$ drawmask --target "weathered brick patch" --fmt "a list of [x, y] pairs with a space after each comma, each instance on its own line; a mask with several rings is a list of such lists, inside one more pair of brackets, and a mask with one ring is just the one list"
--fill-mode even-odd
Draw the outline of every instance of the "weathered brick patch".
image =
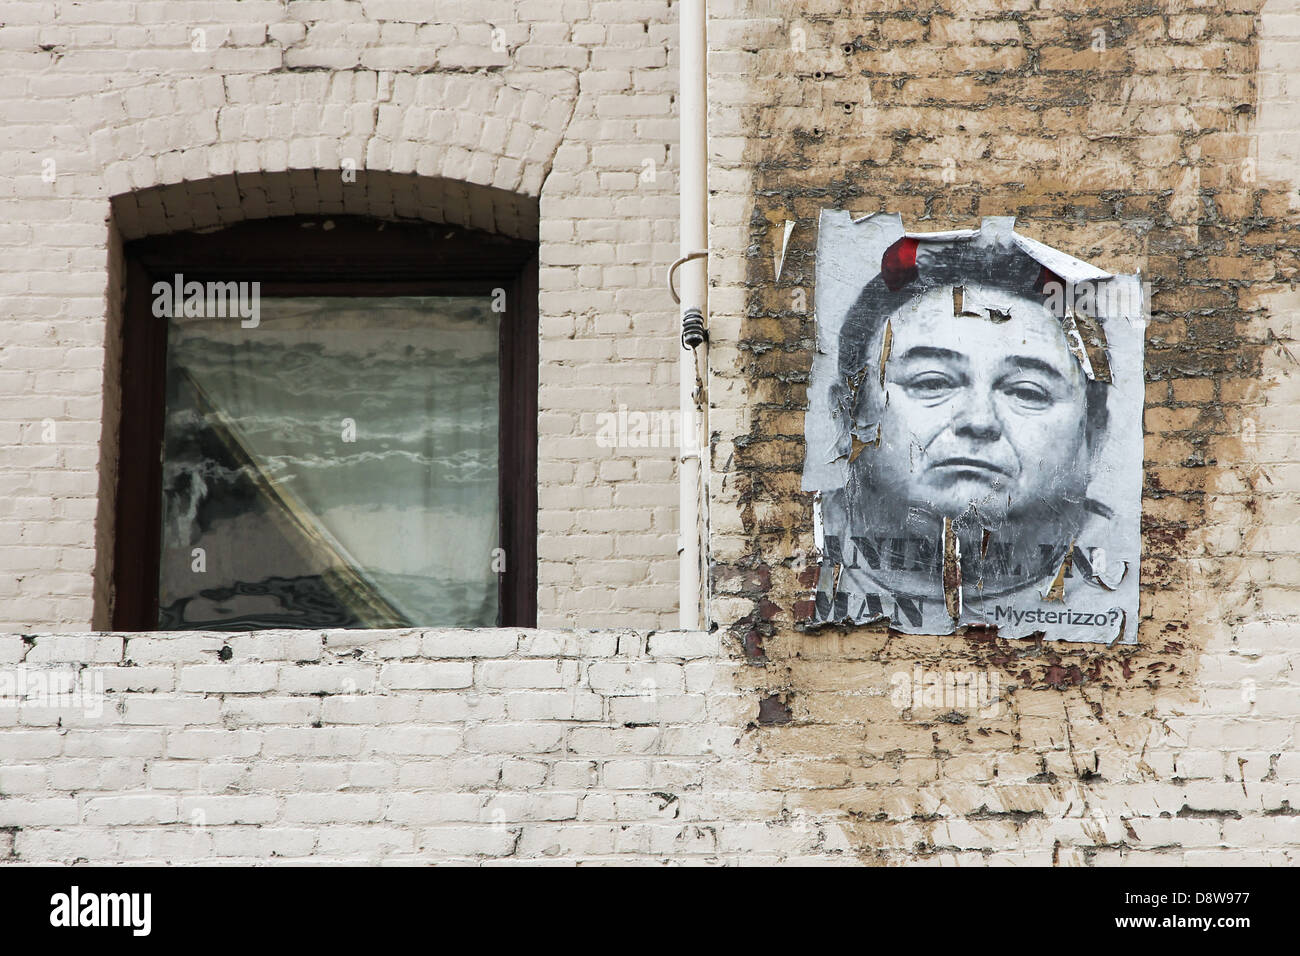
[[[866, 860], [1005, 859], [1023, 851], [1044, 862], [1112, 862], [1155, 851], [1167, 859], [1193, 859], [1205, 852], [1280, 862], [1296, 852], [1288, 776], [1275, 773], [1294, 748], [1295, 505], [1294, 350], [1289, 345], [1296, 262], [1295, 154], [1280, 152], [1278, 94], [1294, 70], [1294, 18], [1268, 19], [1259, 1], [1185, 11], [1164, 5], [968, 3], [927, 8], [860, 0], [790, 10], [739, 0], [713, 7], [711, 111], [720, 190], [714, 210], [713, 385], [712, 391], [714, 618], [750, 666], [739, 672], [740, 688], [775, 715], [757, 734], [754, 752], [768, 785], [792, 787], [792, 806], [844, 808], [855, 848]], [[800, 490], [807, 380], [814, 340], [816, 216], [823, 208], [899, 212], [910, 231], [967, 228], [988, 215], [1015, 215], [1019, 230], [1116, 272], [1140, 269], [1155, 289], [1147, 341], [1141, 646], [1134, 650], [1006, 640], [976, 632], [944, 638], [905, 638], [881, 628], [798, 630], [815, 575], [811, 497]], [[920, 674], [999, 683], [1006, 706], [982, 719], [968, 707], [901, 708], [890, 701], [896, 676]], [[773, 266], [786, 220], [797, 223], [779, 282]], [[1184, 806], [1172, 793], [1183, 782], [1200, 781]], [[1080, 838], [1096, 808], [1105, 825]]]

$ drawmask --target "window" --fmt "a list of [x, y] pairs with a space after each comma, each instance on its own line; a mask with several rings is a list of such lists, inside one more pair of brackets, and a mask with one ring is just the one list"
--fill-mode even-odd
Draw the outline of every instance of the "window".
[[360, 217], [298, 217], [244, 223], [215, 232], [173, 234], [128, 242], [113, 626], [121, 630], [531, 625], [535, 623], [537, 318], [535, 244], [451, 226], [386, 222]]

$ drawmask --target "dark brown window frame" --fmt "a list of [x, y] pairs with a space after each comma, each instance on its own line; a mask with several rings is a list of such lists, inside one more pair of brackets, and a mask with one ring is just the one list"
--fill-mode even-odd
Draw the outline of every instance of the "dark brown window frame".
[[361, 216], [297, 216], [244, 222], [212, 232], [184, 232], [135, 240], [124, 245], [127, 274], [124, 311], [121, 376], [122, 395], [114, 563], [113, 629], [123, 631], [157, 630], [161, 535], [161, 460], [164, 418], [167, 322], [152, 316], [152, 285], [181, 273], [187, 281], [260, 281], [262, 295], [492, 295], [495, 289], [507, 290], [501, 326], [500, 520], [507, 567], [500, 577], [500, 626], [536, 626], [537, 522], [538, 263], [536, 243], [453, 226], [380, 220]]

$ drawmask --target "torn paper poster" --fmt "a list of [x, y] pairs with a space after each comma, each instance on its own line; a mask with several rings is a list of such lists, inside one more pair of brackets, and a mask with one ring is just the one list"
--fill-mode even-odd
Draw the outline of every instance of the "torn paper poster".
[[1011, 217], [985, 217], [980, 230], [906, 234], [899, 216], [879, 214], [855, 221], [846, 211], [822, 212], [816, 263], [817, 350], [810, 379], [803, 489], [814, 493], [821, 562], [813, 623], [864, 623], [885, 619], [905, 633], [947, 634], [964, 625], [996, 626], [1002, 636], [1093, 642], [1135, 642], [1138, 619], [1145, 300], [1138, 275], [1114, 275], [1013, 231]]

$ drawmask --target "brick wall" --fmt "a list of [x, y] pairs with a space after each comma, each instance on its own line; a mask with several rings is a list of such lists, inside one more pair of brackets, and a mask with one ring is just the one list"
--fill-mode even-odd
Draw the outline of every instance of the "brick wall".
[[[227, 636], [196, 634], [7, 636], [0, 639], [0, 861], [17, 863], [230, 860], [533, 862], [699, 860], [723, 862], [817, 854], [827, 834], [810, 823], [795, 830], [780, 824], [781, 793], [752, 793], [746, 765], [735, 760], [741, 708], [715, 637], [701, 633], [502, 631], [269, 632]], [[18, 701], [5, 695], [3, 675], [20, 675], [30, 689], [40, 677], [71, 676], [96, 697]]]
[[[0, 863], [291, 861], [515, 863], [655, 862], [860, 864], [1296, 863], [1300, 762], [1291, 747], [1294, 693], [1276, 684], [1280, 655], [1267, 649], [1296, 641], [1296, 628], [1255, 627], [1252, 657], [1225, 652], [1209, 656], [1203, 702], [1187, 713], [1163, 712], [1158, 723], [1126, 710], [1115, 690], [1073, 689], [1061, 738], [1060, 693], [1001, 687], [992, 719], [963, 706], [939, 719], [895, 707], [876, 684], [880, 663], [850, 641], [821, 645], [799, 672], [801, 696], [784, 705], [756, 689], [753, 668], [723, 653], [719, 636], [696, 632], [560, 631], [261, 632], [253, 634], [49, 635], [0, 637]], [[912, 675], [909, 660], [940, 666], [923, 640], [909, 639], [888, 672]], [[1256, 700], [1244, 700], [1237, 682], [1243, 673], [1258, 679]], [[824, 709], [833, 704], [842, 717], [828, 725]], [[1017, 747], [995, 744], [1001, 735], [1015, 735]]]
[[62, 3], [22, 1], [0, 4], [0, 163], [0, 295], [5, 307], [0, 359], [0, 628], [55, 631], [108, 626], [115, 481], [122, 240], [160, 231], [212, 227], [249, 217], [354, 212], [455, 222], [540, 239], [540, 622], [553, 625], [658, 627], [675, 619], [676, 540], [673, 448], [604, 447], [598, 440], [601, 414], [675, 409], [675, 313], [663, 285], [665, 267], [676, 256], [674, 16], [666, 0], [601, 0], [448, 2], [431, 5], [409, 0], [253, 0]]
[[[1296, 855], [1296, 542], [1294, 296], [1297, 228], [1295, 118], [1297, 4], [1281, 3], [956, 2], [925, 9], [884, 0], [833, 0], [791, 8], [761, 0], [719, 0], [711, 5], [710, 116], [714, 152], [712, 369], [714, 618], [728, 632], [728, 648], [747, 662], [739, 680], [782, 718], [756, 733], [756, 770], [770, 785], [790, 788], [792, 807], [845, 812], [849, 843], [866, 859], [1031, 860], [1039, 862], [1294, 862]], [[1140, 271], [1155, 287], [1146, 352], [1147, 395], [1140, 648], [1130, 649], [1000, 639], [990, 632], [907, 639], [878, 626], [803, 633], [795, 625], [815, 577], [811, 496], [800, 492], [807, 376], [812, 356], [816, 218], [822, 208], [899, 212], [910, 231], [976, 227], [983, 215], [1016, 216], [1017, 230], [1115, 272]], [[983, 716], [972, 706], [899, 706], [894, 678], [978, 678], [999, 686], [1004, 706]], [[797, 223], [779, 282], [773, 268], [785, 220]]]
[[[32, 635], [0, 637], [0, 678], [41, 670], [103, 674], [107, 706], [97, 718], [26, 705], [0, 708], [0, 856], [21, 862], [138, 859], [680, 860], [976, 864], [1297, 863], [1297, 735], [1296, 354], [1293, 329], [1298, 159], [1293, 112], [1300, 16], [1295, 0], [1156, 4], [961, 1], [929, 10], [881, 0], [710, 2], [712, 608], [717, 634], [537, 631], [115, 636], [66, 633], [104, 623], [114, 410], [112, 384], [120, 240], [142, 230], [206, 226], [271, 211], [439, 216], [538, 236], [542, 254], [541, 607], [544, 624], [654, 628], [675, 615], [673, 449], [601, 447], [597, 414], [673, 408], [674, 317], [659, 284], [675, 251], [673, 9], [647, 0], [439, 5], [440, 23], [424, 23], [423, 4], [332, 2], [0, 4], [6, 179], [0, 182], [0, 292], [7, 308], [0, 360], [0, 623]], [[1148, 340], [1142, 621], [1136, 649], [1003, 640], [992, 634], [904, 638], [877, 626], [804, 633], [793, 624], [812, 583], [811, 501], [799, 491], [806, 379], [810, 360], [816, 214], [824, 207], [901, 212], [909, 229], [968, 227], [986, 215], [1016, 215], [1020, 231], [1118, 272], [1140, 269], [1156, 289]], [[334, 171], [356, 156], [363, 190], [334, 194]], [[774, 281], [776, 242], [785, 219], [797, 222], [781, 282]], [[209, 52], [196, 54], [186, 22], [200, 10]], [[943, 694], [959, 678], [982, 688], [978, 701]]]

